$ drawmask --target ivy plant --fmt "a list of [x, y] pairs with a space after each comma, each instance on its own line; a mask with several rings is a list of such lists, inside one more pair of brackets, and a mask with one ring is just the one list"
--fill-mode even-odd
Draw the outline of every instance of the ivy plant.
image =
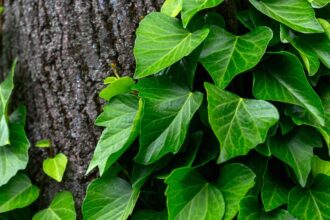
[[[83, 215], [85, 219], [127, 219], [131, 214], [133, 219], [205, 220], [234, 219], [282, 219], [317, 220], [330, 219], [330, 195], [329, 191], [330, 171], [329, 151], [330, 61], [330, 14], [329, 1], [285, 0], [255, 0], [243, 1], [201, 0], [166, 0], [160, 12], [152, 12], [141, 21], [137, 30], [134, 51], [136, 62], [134, 78], [109, 77], [105, 81], [106, 87], [99, 95], [107, 102], [95, 124], [104, 128], [87, 173], [97, 167], [101, 177], [90, 184], [83, 205]], [[230, 16], [223, 10], [229, 10]]]

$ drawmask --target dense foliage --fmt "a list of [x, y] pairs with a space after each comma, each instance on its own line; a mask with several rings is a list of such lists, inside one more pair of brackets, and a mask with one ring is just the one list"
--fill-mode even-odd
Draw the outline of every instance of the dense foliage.
[[[136, 69], [133, 79], [129, 77], [108, 77], [104, 82], [107, 86], [99, 95], [107, 101], [102, 112], [96, 120], [96, 125], [104, 128], [86, 174], [98, 168], [100, 177], [92, 182], [88, 187], [82, 209], [83, 218], [87, 220], [124, 220], [130, 218], [134, 220], [158, 219], [165, 220], [274, 219], [325, 220], [330, 218], [330, 25], [330, 0], [238, 0], [225, 2], [221, 0], [166, 0], [160, 12], [153, 12], [142, 20], [136, 32], [136, 42], [134, 50]], [[13, 87], [13, 70], [0, 89], [0, 115], [1, 119], [0, 152], [0, 214], [0, 219], [10, 219], [8, 211], [27, 206], [37, 198], [39, 192], [26, 175], [17, 171], [25, 168], [29, 145], [24, 132], [24, 109], [20, 108], [9, 117], [7, 113], [9, 96]], [[70, 220], [76, 218], [72, 195], [68, 192], [59, 192], [48, 208], [35, 214], [33, 219], [57, 219]], [[65, 155], [59, 154], [44, 163], [45, 174], [61, 182], [67, 161]], [[232, 17], [228, 17], [223, 9], [228, 10]]]

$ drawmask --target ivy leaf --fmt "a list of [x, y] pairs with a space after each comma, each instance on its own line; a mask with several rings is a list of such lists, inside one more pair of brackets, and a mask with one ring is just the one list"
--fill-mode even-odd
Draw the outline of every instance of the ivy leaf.
[[330, 3], [330, 0], [308, 0], [312, 5], [314, 8], [320, 8], [324, 7], [328, 4]]
[[264, 176], [263, 186], [262, 187], [261, 192], [261, 196], [262, 202], [264, 206], [265, 211], [269, 212], [285, 204], [287, 204], [288, 200], [288, 195], [290, 190], [288, 188], [279, 178], [274, 178], [271, 173], [267, 172]]
[[7, 120], [7, 113], [8, 103], [11, 95], [14, 88], [13, 79], [16, 66], [17, 60], [15, 60], [12, 66], [11, 70], [9, 74], [6, 78], [0, 85], [0, 131], [1, 129], [0, 138], [0, 147], [10, 144], [10, 137], [8, 125]]
[[311, 170], [311, 165], [313, 157], [313, 151], [314, 147], [318, 147], [322, 146], [322, 142], [317, 132], [312, 129], [308, 129], [303, 127], [298, 129], [294, 134], [290, 134], [284, 137], [273, 137], [269, 138], [268, 144], [270, 148], [273, 155], [287, 164], [292, 168], [301, 186], [305, 187], [307, 180], [308, 176]]
[[215, 84], [221, 88], [225, 88], [235, 76], [252, 68], [258, 64], [265, 52], [268, 44], [272, 38], [273, 35], [271, 30], [267, 27], [258, 27], [246, 35], [240, 36], [235, 36], [220, 27], [213, 26], [208, 37], [205, 42], [203, 50], [200, 57], [200, 61], [210, 74]]
[[318, 19], [319, 23], [320, 23], [324, 30], [326, 35], [330, 41], [330, 24], [327, 20], [319, 18]]
[[33, 185], [32, 184], [30, 180], [26, 175], [19, 173], [14, 177], [5, 185], [1, 187], [0, 188], [0, 213], [7, 212], [16, 209], [25, 207], [29, 205], [35, 201], [38, 198], [39, 194], [39, 188]]
[[171, 17], [175, 17], [181, 12], [182, 6], [182, 0], [165, 0], [165, 1], [162, 6], [161, 10], [161, 14], [162, 13]]
[[220, 175], [217, 180], [215, 184], [220, 190], [222, 192], [226, 205], [223, 220], [229, 220], [233, 219], [236, 215], [239, 209], [239, 205], [240, 201], [244, 198], [245, 194], [254, 186], [255, 182], [254, 180], [256, 176], [249, 168], [241, 164], [226, 164], [220, 171]]
[[212, 129], [220, 142], [221, 151], [218, 160], [219, 164], [240, 155], [245, 155], [259, 144], [265, 141], [269, 128], [277, 122], [279, 118], [279, 114], [276, 108], [271, 104], [265, 101], [259, 100], [245, 99], [241, 98], [234, 94], [223, 90], [211, 84], [207, 83], [205, 85], [207, 92], [209, 119]]
[[82, 210], [84, 219], [93, 220], [126, 220], [132, 212], [139, 195], [139, 189], [130, 187], [132, 186], [129, 183], [122, 179], [117, 177], [113, 177], [103, 176], [103, 177], [94, 181], [89, 185], [87, 189], [87, 193], [83, 203]]
[[63, 192], [58, 193], [53, 200], [48, 208], [40, 211], [33, 216], [32, 220], [45, 220], [43, 219], [52, 220], [75, 220], [76, 218], [76, 214], [75, 210], [73, 197], [71, 193], [67, 191], [63, 191]]
[[37, 141], [37, 143], [35, 145], [36, 147], [41, 148], [50, 148], [51, 146], [52, 145], [50, 140], [46, 139], [45, 140], [41, 140]]
[[174, 170], [171, 174], [165, 181], [168, 186], [165, 193], [167, 200], [167, 204], [169, 216], [168, 220], [187, 220], [185, 219], [194, 220], [219, 220], [224, 216], [225, 208], [225, 204], [223, 196], [220, 190], [216, 186], [211, 183], [209, 183], [193, 168], [179, 168]]
[[98, 166], [101, 175], [118, 160], [119, 157], [126, 151], [136, 138], [139, 132], [142, 109], [142, 105], [137, 96], [126, 94], [124, 95], [120, 95], [114, 98], [105, 106], [102, 114], [97, 118], [96, 123], [97, 125], [106, 127], [101, 136], [97, 145], [92, 159], [89, 165], [87, 172], [88, 173], [97, 166]]
[[130, 92], [135, 83], [133, 79], [129, 77], [125, 76], [125, 77], [120, 78], [113, 81], [104, 89], [100, 92], [99, 96], [103, 99], [108, 101], [112, 98], [120, 94], [126, 93]]
[[54, 179], [58, 182], [61, 182], [65, 171], [66, 170], [67, 162], [68, 162], [67, 158], [64, 154], [60, 153], [53, 158], [49, 158], [43, 161], [43, 171], [50, 177]]
[[156, 73], [173, 64], [189, 54], [202, 43], [209, 33], [209, 29], [203, 29], [192, 33], [182, 28], [181, 24], [179, 20], [157, 12], [153, 12], [145, 17], [140, 24], [140, 25], [136, 32], [137, 36], [134, 49], [134, 53], [136, 60], [136, 68], [134, 78], [140, 78], [145, 77]]
[[288, 211], [281, 209], [277, 209], [270, 212], [266, 212], [258, 205], [258, 201], [257, 197], [253, 196], [246, 196], [240, 203], [240, 211], [238, 216], [238, 220], [266, 220], [264, 219], [271, 220], [295, 220], [295, 218], [288, 213]]
[[254, 78], [253, 93], [256, 98], [266, 100], [277, 101], [300, 106], [306, 109], [308, 112], [319, 124], [324, 125], [324, 111], [321, 100], [309, 84], [307, 80], [302, 66], [296, 56], [287, 52], [273, 53], [272, 58], [264, 63], [261, 67], [254, 72]]
[[320, 62], [318, 56], [313, 49], [308, 46], [308, 44], [302, 40], [297, 36], [295, 36], [293, 32], [288, 29], [283, 25], [281, 25], [280, 34], [281, 34], [281, 38], [283, 43], [289, 42], [298, 52], [301, 57], [304, 64], [308, 72], [309, 76], [311, 76], [315, 75], [318, 70], [320, 66]]
[[10, 120], [9, 127], [11, 132], [10, 135], [10, 139], [11, 145], [0, 147], [0, 186], [6, 184], [18, 171], [26, 168], [28, 161], [28, 151], [30, 144], [26, 136], [24, 128], [25, 120], [25, 113], [26, 111], [24, 107], [20, 107], [10, 116]]
[[267, 0], [249, 0], [252, 5], [259, 11], [275, 20], [276, 20], [299, 32], [306, 33], [320, 33], [324, 32], [322, 28], [315, 17], [315, 13], [309, 3], [305, 0], [275, 0], [271, 1]]
[[289, 212], [300, 220], [323, 219], [330, 219], [329, 211], [330, 209], [330, 204], [326, 201], [330, 201], [330, 176], [320, 175], [315, 178], [314, 183], [311, 187], [305, 189], [298, 186], [291, 191], [289, 195], [289, 199], [288, 208]]
[[153, 78], [141, 79], [135, 88], [139, 91], [139, 96], [143, 99], [144, 105], [144, 111], [141, 123], [140, 146], [139, 152], [135, 159], [138, 162], [145, 165], [153, 163], [168, 153], [177, 153], [184, 142], [188, 129], [190, 121], [202, 103], [203, 95], [198, 92], [192, 92], [176, 84], [164, 77], [157, 77]]
[[313, 159], [312, 160], [312, 169], [311, 171], [314, 177], [318, 175], [319, 174], [323, 174], [329, 176], [330, 176], [330, 162], [325, 160], [320, 159], [318, 156], [314, 155]]
[[139, 210], [133, 215], [131, 219], [134, 220], [168, 220], [168, 216], [166, 211], [162, 212], [158, 212], [151, 210]]
[[182, 11], [181, 15], [183, 26], [186, 27], [195, 14], [202, 10], [215, 7], [224, 1], [225, 0], [198, 0], [200, 1], [192, 0], [183, 0], [182, 5]]
[[297, 125], [301, 125], [304, 124], [312, 126], [316, 128], [322, 135], [329, 148], [329, 155], [330, 153], [330, 91], [330, 87], [327, 86], [321, 90], [321, 94], [320, 94], [323, 105], [325, 112], [325, 124], [324, 126], [320, 126], [317, 122], [315, 122], [314, 118], [309, 115], [307, 110], [298, 107], [290, 106], [286, 108], [286, 114], [288, 114]]

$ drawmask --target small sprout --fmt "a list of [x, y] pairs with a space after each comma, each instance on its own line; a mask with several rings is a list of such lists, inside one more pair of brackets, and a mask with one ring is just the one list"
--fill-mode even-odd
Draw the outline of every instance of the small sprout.
[[58, 182], [61, 182], [66, 169], [66, 168], [68, 161], [67, 157], [64, 154], [60, 153], [53, 158], [49, 158], [43, 161], [43, 171], [50, 177], [54, 179]]
[[36, 147], [41, 148], [50, 148], [51, 146], [51, 141], [48, 139], [45, 139], [37, 141], [37, 143], [35, 145]]

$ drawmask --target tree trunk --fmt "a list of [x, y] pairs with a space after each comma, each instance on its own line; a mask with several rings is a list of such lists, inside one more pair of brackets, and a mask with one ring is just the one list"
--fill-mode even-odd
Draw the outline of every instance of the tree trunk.
[[[30, 152], [31, 159], [28, 170], [33, 178], [43, 191], [40, 202], [42, 208], [47, 205], [57, 192], [64, 190], [68, 190], [72, 192], [75, 198], [78, 212], [84, 197], [87, 184], [95, 177], [95, 173], [86, 177], [85, 172], [100, 134], [100, 130], [94, 126], [94, 121], [101, 109], [102, 104], [98, 96], [104, 78], [112, 74], [115, 67], [121, 75], [131, 75], [134, 68], [134, 60], [132, 50], [135, 36], [134, 32], [139, 22], [146, 14], [159, 8], [163, 0], [4, 0], [6, 11], [2, 21], [2, 67], [9, 67], [9, 61], [16, 57], [19, 61], [15, 77], [16, 85], [16, 92], [14, 98], [26, 104], [28, 112], [27, 129], [32, 145]], [[33, 147], [34, 142], [41, 139], [51, 139], [56, 153], [61, 152], [67, 155], [69, 159], [68, 167], [62, 182], [58, 183], [45, 176], [42, 171], [42, 161], [48, 156], [47, 151]]]

